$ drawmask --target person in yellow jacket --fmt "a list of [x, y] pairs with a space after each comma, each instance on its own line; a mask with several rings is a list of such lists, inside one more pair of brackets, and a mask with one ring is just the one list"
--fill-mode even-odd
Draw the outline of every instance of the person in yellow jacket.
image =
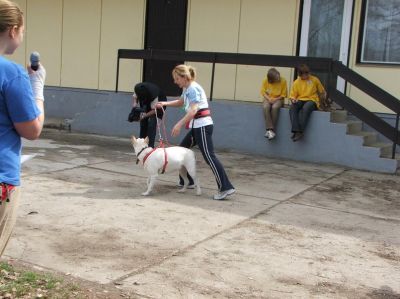
[[260, 92], [263, 99], [263, 107], [266, 129], [265, 137], [269, 139], [269, 140], [273, 139], [276, 135], [275, 127], [277, 123], [279, 115], [280, 109], [283, 105], [285, 96], [287, 98], [287, 83], [285, 79], [281, 77], [279, 71], [274, 68], [270, 68], [267, 73], [267, 77], [263, 80], [262, 85]]
[[320, 109], [320, 98], [326, 97], [326, 91], [318, 78], [310, 74], [310, 70], [308, 66], [304, 64], [297, 67], [298, 77], [294, 82], [292, 86], [289, 98], [291, 105], [289, 112], [292, 125], [292, 139], [294, 142], [300, 140], [304, 135], [304, 131], [305, 129], [312, 111]]

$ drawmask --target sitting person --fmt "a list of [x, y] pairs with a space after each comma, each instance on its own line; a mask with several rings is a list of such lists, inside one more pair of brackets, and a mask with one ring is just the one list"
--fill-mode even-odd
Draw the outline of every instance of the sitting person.
[[[165, 96], [163, 91], [155, 84], [150, 82], [143, 82], [135, 85], [134, 90], [132, 97], [132, 114], [137, 105], [139, 104], [143, 111], [140, 115], [139, 122], [140, 120], [140, 132], [139, 137], [142, 138], [149, 137], [149, 146], [154, 148], [155, 139], [157, 128], [157, 121], [156, 117], [155, 104], [160, 101], [167, 101], [167, 97]], [[163, 109], [157, 109], [157, 117], [160, 121], [163, 117]]]
[[294, 82], [291, 89], [290, 96], [291, 107], [289, 112], [292, 125], [292, 139], [294, 142], [300, 140], [304, 135], [304, 131], [305, 129], [312, 111], [319, 109], [320, 105], [320, 98], [325, 98], [326, 94], [325, 89], [318, 78], [310, 74], [310, 70], [308, 66], [302, 63], [297, 69], [298, 73], [298, 77]]
[[275, 128], [278, 120], [280, 108], [284, 105], [284, 99], [287, 95], [287, 83], [285, 79], [281, 77], [279, 72], [274, 68], [270, 68], [267, 73], [267, 77], [263, 80], [260, 93], [264, 100], [263, 102], [263, 106], [266, 129], [265, 137], [271, 140], [276, 136], [276, 132]]

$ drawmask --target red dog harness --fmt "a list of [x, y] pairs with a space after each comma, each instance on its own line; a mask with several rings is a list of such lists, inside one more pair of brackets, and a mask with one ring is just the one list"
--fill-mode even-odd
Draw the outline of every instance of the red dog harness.
[[[164, 174], [168, 163], [167, 155], [165, 147], [161, 139], [159, 146], [153, 149], [145, 155], [142, 162], [143, 164], [144, 165], [148, 157], [155, 151], [159, 148], [162, 147], [164, 150], [164, 163], [162, 169], [161, 174]], [[141, 154], [144, 149], [148, 148], [149, 147], [145, 147], [138, 153], [137, 157]], [[136, 164], [138, 164], [139, 160], [138, 158]]]

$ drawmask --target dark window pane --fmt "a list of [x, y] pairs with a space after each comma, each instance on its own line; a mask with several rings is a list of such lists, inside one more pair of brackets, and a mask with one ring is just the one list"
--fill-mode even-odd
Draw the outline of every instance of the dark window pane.
[[366, 7], [362, 54], [361, 61], [363, 62], [378, 63], [400, 63], [400, 0], [368, 0]]

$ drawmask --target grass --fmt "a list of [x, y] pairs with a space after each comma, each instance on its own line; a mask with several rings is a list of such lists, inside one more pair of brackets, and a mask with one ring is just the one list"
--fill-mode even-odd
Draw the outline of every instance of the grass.
[[66, 282], [62, 279], [49, 274], [38, 273], [27, 270], [17, 270], [11, 265], [2, 261], [0, 264], [0, 298], [52, 298], [56, 299], [79, 298], [87, 298], [84, 293], [82, 293], [79, 286], [70, 282]]

